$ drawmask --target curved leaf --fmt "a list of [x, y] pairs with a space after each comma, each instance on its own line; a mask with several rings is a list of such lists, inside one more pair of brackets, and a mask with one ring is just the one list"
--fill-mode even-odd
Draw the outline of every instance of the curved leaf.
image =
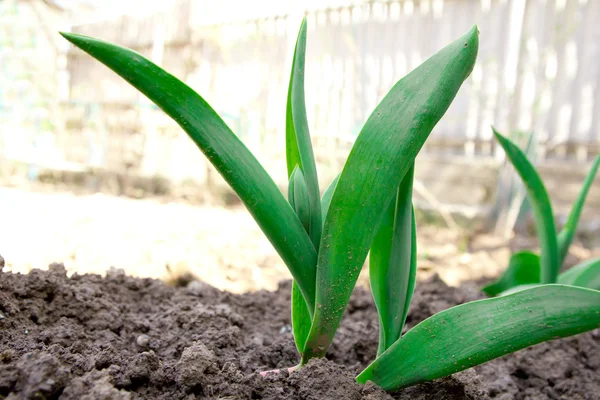
[[539, 175], [522, 150], [511, 141], [492, 128], [496, 138], [505, 151], [509, 159], [517, 171], [526, 186], [528, 198], [532, 207], [536, 225], [536, 229], [539, 239], [541, 251], [540, 261], [541, 269], [541, 283], [555, 283], [560, 269], [560, 265], [556, 230], [552, 208], [548, 194], [544, 185]]
[[600, 258], [595, 258], [579, 264], [562, 273], [558, 279], [558, 283], [569, 285], [584, 287], [596, 290], [600, 290]]
[[304, 86], [306, 46], [307, 34], [306, 19], [303, 19], [297, 39], [294, 55], [288, 93], [286, 115], [286, 156], [288, 175], [291, 174], [296, 165], [300, 166], [305, 178], [310, 202], [310, 224], [309, 235], [315, 247], [319, 246], [322, 228], [322, 222], [320, 200], [320, 193], [316, 165], [308, 125], [306, 111]]
[[326, 352], [338, 326], [358, 276], [385, 212], [392, 200], [400, 182], [411, 166], [432, 129], [445, 113], [462, 84], [474, 67], [478, 46], [478, 31], [474, 26], [469, 32], [434, 55], [397, 83], [379, 104], [366, 122], [354, 144], [336, 187], [327, 216], [319, 249], [317, 273], [316, 307], [312, 326], [302, 359], [304, 364], [310, 358], [323, 356]]
[[531, 284], [540, 283], [541, 279], [540, 263], [540, 259], [538, 255], [529, 251], [523, 251], [512, 254], [509, 264], [507, 269], [499, 280], [483, 288], [482, 291], [490, 296], [496, 296], [505, 291], [513, 287], [526, 284]]
[[425, 320], [406, 333], [403, 337], [378, 358], [357, 377], [357, 382], [364, 383], [370, 380], [386, 390], [393, 390], [449, 375], [540, 342], [573, 335], [598, 328], [600, 324], [600, 292], [578, 287], [549, 284], [525, 290], [506, 296], [466, 303], [441, 312]]
[[414, 163], [403, 179], [398, 189], [396, 197], [388, 208], [373, 242], [370, 252], [369, 268], [369, 275], [373, 297], [377, 308], [379, 320], [379, 341], [378, 356], [400, 338], [414, 287], [414, 280], [416, 273], [416, 233], [413, 227], [414, 216], [412, 209], [412, 187], [414, 175]]
[[598, 169], [600, 165], [600, 156], [597, 156], [586, 178], [570, 213], [567, 221], [562, 230], [558, 235], [558, 242], [561, 266], [568, 253], [569, 248], [576, 231], [577, 226], [580, 218], [587, 195], [596, 175]]
[[314, 305], [316, 268], [316, 251], [298, 218], [281, 192], [262, 166], [204, 99], [182, 82], [134, 51], [89, 37], [70, 33], [60, 33], [69, 41], [107, 66], [144, 94], [181, 126], [238, 195], [290, 270], [306, 298]]

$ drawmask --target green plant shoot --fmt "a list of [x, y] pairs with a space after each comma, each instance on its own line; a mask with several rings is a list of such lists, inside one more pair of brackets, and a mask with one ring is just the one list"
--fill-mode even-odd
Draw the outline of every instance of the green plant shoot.
[[[82, 35], [63, 33], [65, 38], [113, 70], [153, 101], [182, 127], [235, 191], [288, 267], [294, 280], [292, 291], [292, 319], [295, 342], [301, 357], [300, 366], [312, 358], [324, 356], [332, 341], [369, 250], [371, 254], [371, 283], [381, 325], [378, 358], [356, 378], [360, 383], [370, 380], [390, 390], [447, 375], [536, 343], [593, 329], [600, 324], [600, 292], [572, 286], [552, 285], [529, 288], [507, 296], [464, 304], [432, 316], [401, 336], [414, 288], [416, 268], [416, 227], [412, 202], [412, 190], [415, 158], [434, 127], [444, 114], [473, 68], [478, 50], [478, 31], [476, 26], [427, 60], [395, 84], [369, 117], [357, 138], [343, 169], [320, 197], [316, 166], [306, 116], [304, 77], [306, 46], [306, 21], [302, 22], [296, 45], [287, 98], [286, 121], [286, 160], [289, 183], [287, 201], [263, 167], [203, 98], [183, 83], [134, 51]], [[551, 280], [557, 272], [558, 247], [555, 240], [545, 245], [548, 255], [544, 257], [543, 280]], [[593, 264], [560, 277], [570, 283], [585, 279], [599, 267]], [[545, 218], [546, 235], [552, 234], [553, 224]]]
[[[484, 292], [492, 297], [519, 286], [543, 283], [553, 283], [562, 282], [559, 273], [575, 233], [587, 195], [591, 187], [600, 164], [600, 155], [596, 158], [590, 170], [574, 203], [566, 224], [561, 232], [557, 236], [555, 227], [551, 203], [544, 184], [539, 174], [521, 149], [494, 129], [495, 137], [504, 149], [509, 159], [521, 177], [527, 189], [528, 198], [533, 209], [535, 222], [540, 242], [541, 257], [529, 251], [512, 254], [508, 268], [499, 280], [483, 288]], [[579, 286], [593, 288], [594, 274], [599, 274], [593, 263], [586, 262], [573, 268], [577, 270], [589, 268], [582, 276], [590, 280], [590, 285], [586, 284], [581, 277], [577, 281]]]

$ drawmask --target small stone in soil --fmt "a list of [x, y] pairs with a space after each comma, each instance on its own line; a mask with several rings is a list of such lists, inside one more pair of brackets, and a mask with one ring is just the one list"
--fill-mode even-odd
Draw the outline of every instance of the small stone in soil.
[[136, 340], [137, 345], [141, 347], [147, 347], [150, 339], [148, 335], [142, 334], [137, 337]]
[[177, 382], [182, 386], [189, 389], [193, 388], [202, 384], [205, 371], [215, 362], [215, 357], [212, 351], [210, 351], [202, 342], [195, 342], [192, 346], [185, 348], [182, 353], [181, 357], [176, 366], [177, 372]]

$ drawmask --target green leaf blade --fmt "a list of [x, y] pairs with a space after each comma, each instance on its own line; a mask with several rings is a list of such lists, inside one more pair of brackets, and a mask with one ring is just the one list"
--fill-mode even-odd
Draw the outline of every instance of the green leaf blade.
[[134, 51], [119, 46], [81, 35], [66, 33], [61, 33], [67, 40], [104, 64], [140, 91], [156, 104], [183, 128], [238, 195], [290, 270], [309, 302], [314, 306], [316, 269], [316, 251], [298, 218], [285, 198], [262, 166], [204, 99], [182, 82]]
[[561, 274], [558, 279], [558, 283], [568, 285], [583, 287], [596, 290], [600, 290], [600, 258], [596, 258], [594, 259], [588, 260], [573, 267]]
[[588, 193], [593, 183], [600, 164], [600, 155], [596, 157], [596, 158], [589, 172], [585, 179], [581, 189], [574, 203], [566, 223], [562, 230], [558, 236], [558, 244], [561, 264], [563, 263], [568, 253], [569, 248], [576, 232], [577, 227], [584, 205]]
[[510, 288], [526, 284], [535, 284], [541, 282], [540, 257], [535, 253], [528, 251], [523, 251], [512, 254], [508, 267], [501, 277], [495, 282], [483, 288], [482, 291], [489, 296], [496, 296]]
[[478, 46], [478, 31], [474, 26], [469, 32], [437, 53], [397, 83], [385, 97], [370, 116], [354, 144], [336, 187], [328, 212], [319, 248], [316, 308], [312, 326], [303, 357], [304, 363], [313, 357], [321, 357], [326, 353], [341, 319], [384, 212], [391, 202], [401, 179], [409, 169], [432, 129], [445, 113], [460, 87], [472, 70], [476, 58]]
[[372, 294], [378, 311], [380, 336], [378, 356], [400, 338], [414, 287], [416, 272], [416, 236], [412, 203], [412, 187], [414, 176], [414, 163], [399, 186], [396, 197], [388, 208], [373, 242], [370, 252], [369, 273]]
[[304, 348], [311, 326], [311, 313], [303, 296], [296, 282], [293, 280], [292, 285], [291, 314], [293, 335], [297, 350], [301, 355], [304, 350]]
[[529, 200], [532, 207], [535, 220], [536, 229], [539, 239], [541, 251], [540, 261], [541, 267], [541, 283], [555, 283], [557, 279], [560, 268], [560, 264], [556, 230], [551, 203], [546, 189], [539, 175], [522, 150], [511, 141], [493, 129], [494, 134], [496, 138], [505, 151], [509, 159], [521, 177], [526, 187]]
[[311, 211], [308, 191], [302, 170], [297, 165], [291, 175], [289, 180], [288, 193], [288, 200], [306, 231], [308, 233], [311, 223], [310, 219]]
[[598, 328], [600, 324], [600, 292], [571, 286], [548, 284], [525, 290], [506, 296], [476, 301], [457, 306], [441, 312], [423, 321], [408, 332], [394, 345], [378, 358], [357, 377], [358, 383], [366, 383], [369, 379], [386, 390], [393, 390], [446, 376], [535, 344], [560, 337], [566, 337]]
[[300, 166], [305, 178], [309, 196], [311, 213], [309, 235], [315, 247], [319, 246], [322, 228], [322, 223], [319, 185], [315, 159], [308, 124], [306, 110], [304, 85], [307, 32], [306, 19], [303, 19], [298, 36], [294, 53], [288, 93], [286, 113], [286, 158], [289, 176], [297, 164]]

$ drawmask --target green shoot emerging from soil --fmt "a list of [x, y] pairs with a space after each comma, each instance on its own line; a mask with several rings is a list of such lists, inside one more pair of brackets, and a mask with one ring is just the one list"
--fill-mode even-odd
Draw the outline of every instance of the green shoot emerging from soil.
[[558, 283], [586, 287], [600, 291], [600, 258], [589, 260], [572, 268], [561, 274], [559, 273], [575, 234], [587, 195], [600, 165], [600, 155], [596, 158], [584, 182], [566, 223], [561, 232], [557, 234], [552, 206], [545, 186], [540, 176], [523, 151], [509, 139], [494, 130], [495, 137], [506, 152], [507, 156], [520, 176], [527, 190], [527, 195], [532, 208], [541, 251], [541, 256], [527, 250], [512, 254], [507, 270], [499, 280], [483, 289], [486, 294], [494, 296], [538, 284]]
[[323, 357], [330, 346], [369, 250], [371, 283], [380, 321], [380, 342], [377, 359], [356, 378], [360, 382], [373, 381], [384, 388], [392, 390], [450, 374], [545, 340], [571, 335], [596, 328], [600, 322], [600, 291], [561, 285], [545, 285], [500, 298], [483, 300], [454, 307], [431, 317], [400, 337], [414, 288], [416, 265], [416, 231], [412, 201], [412, 188], [415, 159], [435, 125], [442, 117], [473, 68], [478, 50], [477, 26], [438, 52], [394, 85], [369, 117], [357, 138], [343, 169], [321, 197], [305, 108], [304, 75], [307, 33], [305, 20], [297, 38], [287, 100], [286, 125], [286, 153], [289, 188], [287, 200], [257, 160], [202, 97], [176, 78], [133, 51], [89, 37], [64, 33], [65, 38], [110, 68], [151, 99], [182, 127], [236, 192], [290, 270], [294, 281], [292, 293], [292, 315], [294, 338], [301, 357], [300, 367], [315, 357]]

